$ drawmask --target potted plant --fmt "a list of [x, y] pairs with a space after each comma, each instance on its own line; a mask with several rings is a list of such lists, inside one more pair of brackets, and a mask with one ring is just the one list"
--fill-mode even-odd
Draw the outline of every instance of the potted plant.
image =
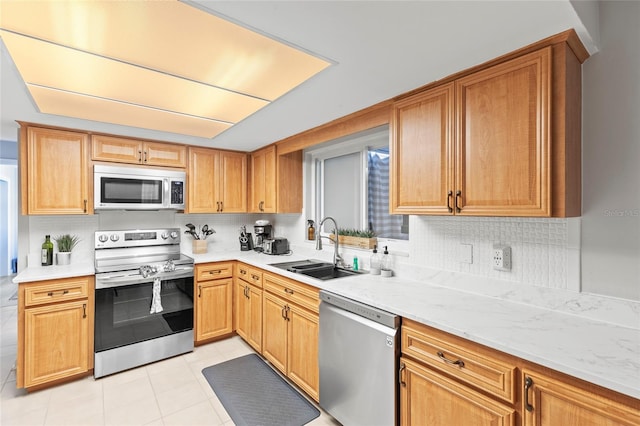
[[80, 241], [79, 237], [75, 235], [64, 234], [55, 237], [54, 240], [56, 241], [58, 249], [58, 253], [56, 253], [56, 260], [58, 265], [68, 265], [70, 262], [70, 256], [73, 249]]
[[[356, 247], [366, 249], [372, 249], [376, 243], [377, 245], [377, 239], [374, 232], [370, 230], [361, 230], [349, 228], [338, 228], [338, 239], [340, 245]], [[335, 235], [331, 234], [330, 238], [335, 241]]]

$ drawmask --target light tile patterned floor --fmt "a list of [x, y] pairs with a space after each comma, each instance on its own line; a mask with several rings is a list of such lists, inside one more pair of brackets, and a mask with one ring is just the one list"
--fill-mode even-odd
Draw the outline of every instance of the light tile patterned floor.
[[[2, 384], [0, 399], [0, 425], [8, 425], [194, 425], [233, 425], [232, 421], [200, 371], [205, 367], [254, 352], [240, 337], [235, 337], [196, 348], [193, 352], [99, 379], [89, 377], [51, 388], [31, 393], [16, 389], [14, 365], [16, 353], [17, 319], [15, 303], [4, 303], [16, 291], [9, 279], [0, 278], [0, 294], [2, 298], [0, 340], [0, 369]], [[321, 416], [311, 422], [310, 426], [335, 426], [340, 424], [323, 411]]]

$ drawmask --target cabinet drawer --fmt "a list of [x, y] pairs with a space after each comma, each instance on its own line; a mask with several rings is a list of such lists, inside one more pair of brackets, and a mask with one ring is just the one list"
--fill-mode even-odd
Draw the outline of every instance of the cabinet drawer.
[[214, 263], [199, 265], [196, 266], [196, 273], [195, 275], [196, 281], [205, 281], [223, 278], [231, 278], [233, 275], [233, 262], [224, 262], [222, 263]]
[[264, 287], [263, 286], [263, 280], [262, 269], [254, 268], [242, 263], [237, 263], [237, 277], [248, 283], [260, 288]]
[[32, 284], [25, 284], [25, 307], [33, 306], [56, 302], [67, 301], [88, 297], [89, 287], [89, 282], [86, 276], [77, 278], [52, 280], [40, 282]]
[[317, 313], [319, 309], [319, 289], [279, 276], [263, 273], [263, 279], [264, 289], [280, 297], [285, 300], [295, 303], [305, 308]]
[[468, 384], [510, 403], [515, 403], [515, 393], [514, 389], [516, 369], [515, 364], [498, 358], [498, 354], [488, 349], [467, 341], [430, 328], [421, 324], [408, 320], [404, 320], [402, 328], [402, 353], [414, 358], [437, 370], [445, 373], [464, 383]]

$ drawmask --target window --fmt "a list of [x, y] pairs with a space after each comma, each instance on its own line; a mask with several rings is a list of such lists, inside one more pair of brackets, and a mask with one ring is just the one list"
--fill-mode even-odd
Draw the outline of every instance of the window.
[[[409, 240], [408, 215], [389, 215], [389, 163], [388, 126], [374, 131], [363, 133], [331, 142], [307, 151], [308, 158], [311, 169], [310, 197], [309, 202], [311, 211], [317, 220], [326, 216], [332, 216], [341, 228], [369, 229], [374, 231], [379, 239]], [[326, 229], [327, 233], [333, 229]]]

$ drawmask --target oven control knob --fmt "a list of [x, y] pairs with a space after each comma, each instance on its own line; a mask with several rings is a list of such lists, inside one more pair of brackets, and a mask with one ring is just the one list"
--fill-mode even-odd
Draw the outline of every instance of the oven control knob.
[[171, 238], [174, 239], [178, 238], [178, 232], [174, 231], [173, 230], [170, 234]]
[[113, 234], [110, 236], [110, 240], [113, 242], [115, 242], [119, 240], [119, 236], [117, 234]]
[[104, 243], [109, 239], [107, 235], [105, 234], [101, 234], [98, 238], [100, 242]]
[[161, 238], [164, 240], [165, 240], [170, 236], [165, 232], [161, 234]]

